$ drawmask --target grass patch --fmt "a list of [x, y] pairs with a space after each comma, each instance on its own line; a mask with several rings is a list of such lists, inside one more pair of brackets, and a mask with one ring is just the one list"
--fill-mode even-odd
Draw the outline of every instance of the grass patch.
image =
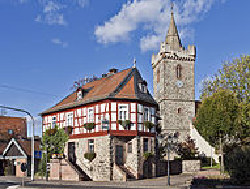
[[202, 167], [202, 169], [220, 169], [220, 164], [218, 162], [216, 165], [211, 167], [211, 166]]

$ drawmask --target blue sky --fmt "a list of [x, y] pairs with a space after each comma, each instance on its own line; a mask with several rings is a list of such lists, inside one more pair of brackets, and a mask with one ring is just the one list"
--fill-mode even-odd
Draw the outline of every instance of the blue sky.
[[[0, 104], [8, 106], [23, 108], [31, 112], [34, 116], [55, 104], [65, 96], [72, 92], [71, 87], [75, 81], [85, 77], [90, 77], [94, 74], [100, 76], [111, 68], [125, 69], [132, 66], [134, 57], [136, 57], [138, 69], [149, 84], [149, 88], [152, 94], [152, 77], [151, 56], [153, 52], [157, 53], [167, 31], [170, 17], [170, 0], [73, 0], [0, 0], [0, 62], [1, 66], [0, 83]], [[205, 77], [210, 76], [220, 68], [221, 62], [245, 54], [249, 54], [250, 37], [249, 39], [250, 27], [249, 23], [250, 13], [248, 9], [250, 5], [250, 0], [176, 0], [174, 9], [176, 22], [180, 33], [183, 45], [195, 44], [197, 48], [197, 57], [195, 68], [196, 100], [199, 98], [199, 84]], [[23, 115], [8, 111], [8, 115]], [[41, 131], [37, 127], [36, 134]]]

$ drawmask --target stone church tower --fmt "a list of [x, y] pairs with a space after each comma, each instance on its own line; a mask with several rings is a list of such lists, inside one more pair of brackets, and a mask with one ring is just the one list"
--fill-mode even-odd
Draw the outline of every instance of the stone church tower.
[[160, 50], [157, 54], [152, 56], [153, 78], [154, 95], [155, 99], [159, 105], [160, 111], [160, 115], [161, 119], [159, 122], [161, 126], [162, 133], [170, 133], [179, 132], [179, 140], [181, 141], [185, 139], [189, 135], [191, 118], [195, 116], [195, 99], [194, 66], [195, 62], [196, 54], [195, 46], [188, 45], [187, 51], [182, 45], [179, 37], [177, 28], [175, 24], [174, 17], [173, 8], [171, 12], [171, 17], [169, 29], [165, 41], [161, 43]]

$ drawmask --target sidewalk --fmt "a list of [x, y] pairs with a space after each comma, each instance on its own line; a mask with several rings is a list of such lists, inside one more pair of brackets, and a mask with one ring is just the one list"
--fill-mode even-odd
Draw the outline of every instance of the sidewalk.
[[[71, 181], [49, 181], [47, 182], [43, 180], [36, 180], [31, 182], [29, 178], [25, 178], [26, 182], [26, 186], [24, 188], [56, 188], [58, 185], [58, 188], [65, 186], [69, 187], [72, 186], [73, 188], [77, 188], [77, 186], [85, 186], [89, 188], [95, 187], [99, 187], [103, 186], [113, 188], [167, 188], [174, 188], [183, 189], [187, 188], [187, 187], [192, 179], [192, 175], [175, 175], [170, 177], [171, 186], [167, 186], [167, 182], [168, 178], [167, 176], [154, 178], [154, 179], [139, 180], [123, 182], [119, 182], [111, 181], [107, 182], [101, 181], [81, 181], [77, 182]], [[0, 182], [4, 182], [8, 181], [13, 182], [18, 185], [22, 185], [21, 184], [21, 182], [22, 178], [14, 177], [0, 177]], [[20, 186], [18, 187], [21, 188]]]

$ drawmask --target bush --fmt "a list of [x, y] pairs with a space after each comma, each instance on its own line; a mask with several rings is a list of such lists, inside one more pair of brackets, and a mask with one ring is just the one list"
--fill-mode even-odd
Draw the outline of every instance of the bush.
[[153, 127], [154, 126], [152, 122], [148, 121], [144, 121], [144, 124], [147, 129], [151, 130]]
[[85, 153], [84, 156], [84, 158], [89, 160], [90, 162], [94, 161], [92, 160], [96, 158], [96, 153]]
[[[200, 157], [201, 161], [201, 167], [211, 167], [211, 158], [210, 157], [202, 156], [204, 157]], [[212, 165], [213, 167], [217, 165], [214, 159], [212, 159]]]
[[233, 145], [233, 146], [225, 148], [225, 154], [224, 158], [225, 162], [225, 170], [229, 172], [230, 177], [234, 180], [241, 181], [239, 182], [243, 183], [247, 181], [250, 181], [250, 146], [248, 145], [243, 145], [241, 146], [237, 145]]
[[94, 129], [95, 128], [95, 124], [93, 123], [85, 123], [84, 126], [85, 129], [90, 130]]
[[144, 155], [145, 160], [149, 160], [147, 159], [153, 156], [153, 153], [149, 152], [145, 152]]
[[129, 129], [131, 125], [131, 121], [129, 120], [118, 120], [118, 124], [122, 125], [124, 129], [128, 129], [127, 128]]

